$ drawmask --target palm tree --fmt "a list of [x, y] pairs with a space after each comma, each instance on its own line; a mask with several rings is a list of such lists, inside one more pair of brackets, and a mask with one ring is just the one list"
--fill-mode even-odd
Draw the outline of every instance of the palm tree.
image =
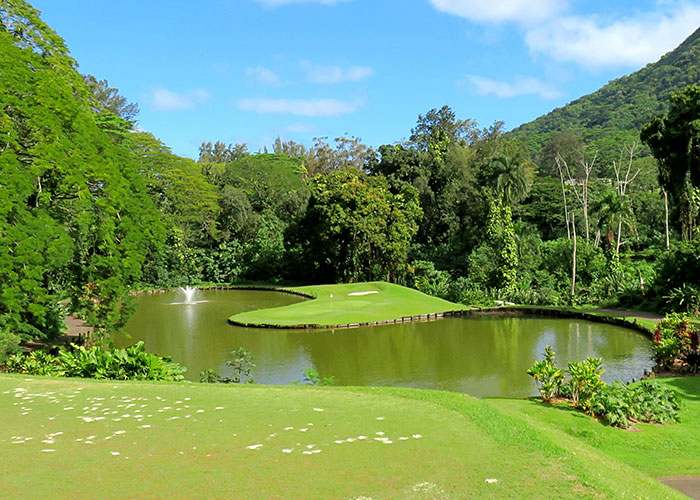
[[509, 156], [504, 153], [500, 153], [492, 158], [490, 162], [491, 172], [491, 184], [497, 196], [507, 205], [511, 206], [524, 198], [529, 192], [531, 186], [530, 173], [523, 158], [519, 156]]
[[[629, 201], [628, 197], [621, 195], [614, 189], [606, 189], [595, 203], [593, 208], [597, 213], [599, 220], [598, 227], [604, 235], [609, 248], [614, 248], [617, 254], [622, 242], [621, 238], [622, 230], [622, 226], [632, 227], [631, 221], [633, 217], [633, 211]], [[616, 243], [615, 241], [615, 233], [617, 233]]]

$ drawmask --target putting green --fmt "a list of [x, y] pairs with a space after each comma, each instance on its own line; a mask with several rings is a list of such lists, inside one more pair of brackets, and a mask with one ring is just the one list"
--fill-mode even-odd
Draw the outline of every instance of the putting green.
[[272, 326], [276, 325], [284, 327], [310, 325], [327, 326], [368, 323], [400, 319], [404, 317], [444, 313], [450, 311], [463, 310], [465, 306], [427, 295], [413, 289], [385, 282], [366, 282], [362, 283], [310, 286], [301, 287], [294, 290], [316, 297], [312, 300], [286, 306], [239, 313], [228, 318], [232, 323], [250, 326]]
[[621, 498], [675, 499], [683, 496], [563, 433], [539, 430], [519, 419], [504, 415], [486, 403], [461, 394], [404, 389], [277, 387], [124, 382], [34, 378], [0, 375], [0, 454], [3, 458], [0, 480], [4, 497], [28, 499], [91, 499], [95, 498], [206, 499], [424, 499]]

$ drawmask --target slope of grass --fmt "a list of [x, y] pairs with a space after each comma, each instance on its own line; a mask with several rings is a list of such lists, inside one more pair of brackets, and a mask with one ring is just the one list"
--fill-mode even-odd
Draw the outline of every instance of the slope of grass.
[[[385, 282], [366, 282], [362, 283], [310, 286], [300, 287], [295, 290], [317, 297], [312, 300], [277, 308], [264, 309], [236, 314], [230, 318], [231, 322], [249, 325], [277, 325], [281, 326], [302, 325], [313, 325], [326, 326], [391, 320], [409, 316], [438, 313], [464, 309], [465, 306], [427, 295], [412, 289]], [[349, 293], [379, 292], [365, 295], [349, 295]]]
[[551, 429], [584, 442], [614, 458], [654, 477], [682, 475], [700, 475], [700, 423], [700, 378], [696, 377], [659, 379], [659, 382], [666, 384], [678, 391], [683, 401], [679, 423], [662, 426], [643, 424], [638, 424], [635, 430], [625, 431], [605, 426], [563, 404], [547, 405], [535, 401], [513, 400], [488, 400], [488, 404], [500, 411], [516, 418], [522, 418], [535, 426]]
[[683, 496], [560, 431], [539, 430], [526, 420], [503, 414], [493, 406], [462, 394], [386, 388], [233, 387], [191, 384], [145, 383], [37, 378], [1, 375], [0, 380], [0, 411], [4, 417], [0, 432], [0, 456], [4, 457], [0, 478], [3, 494], [9, 498], [38, 499], [124, 498], [175, 499], [183, 498], [418, 499], [626, 498], [677, 499]]

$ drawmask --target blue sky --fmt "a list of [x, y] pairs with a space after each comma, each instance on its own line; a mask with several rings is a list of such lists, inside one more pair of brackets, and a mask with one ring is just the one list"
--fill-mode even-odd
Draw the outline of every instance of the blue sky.
[[408, 137], [418, 115], [447, 103], [461, 119], [475, 119], [482, 128], [502, 119], [508, 130], [594, 90], [611, 80], [641, 68], [675, 47], [700, 26], [700, 2], [667, 0], [607, 1], [523, 0], [257, 0], [33, 0], [45, 21], [65, 39], [82, 72], [107, 80], [129, 99], [140, 104], [139, 126], [165, 142], [176, 154], [196, 158], [201, 141], [246, 142], [254, 152], [278, 136], [311, 145], [313, 136], [336, 137], [348, 132], [374, 147]]

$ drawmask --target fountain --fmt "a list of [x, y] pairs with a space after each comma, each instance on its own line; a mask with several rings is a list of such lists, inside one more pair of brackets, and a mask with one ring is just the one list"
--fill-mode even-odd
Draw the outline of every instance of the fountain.
[[197, 287], [193, 287], [187, 286], [184, 288], [180, 287], [179, 290], [183, 292], [185, 297], [184, 302], [186, 304], [193, 304], [194, 302], [192, 299], [197, 291]]
[[187, 286], [183, 288], [181, 286], [178, 290], [184, 295], [184, 301], [180, 302], [172, 302], [171, 305], [193, 305], [198, 304], [203, 302], [207, 302], [206, 300], [200, 301], [194, 300], [195, 295], [199, 288]]

